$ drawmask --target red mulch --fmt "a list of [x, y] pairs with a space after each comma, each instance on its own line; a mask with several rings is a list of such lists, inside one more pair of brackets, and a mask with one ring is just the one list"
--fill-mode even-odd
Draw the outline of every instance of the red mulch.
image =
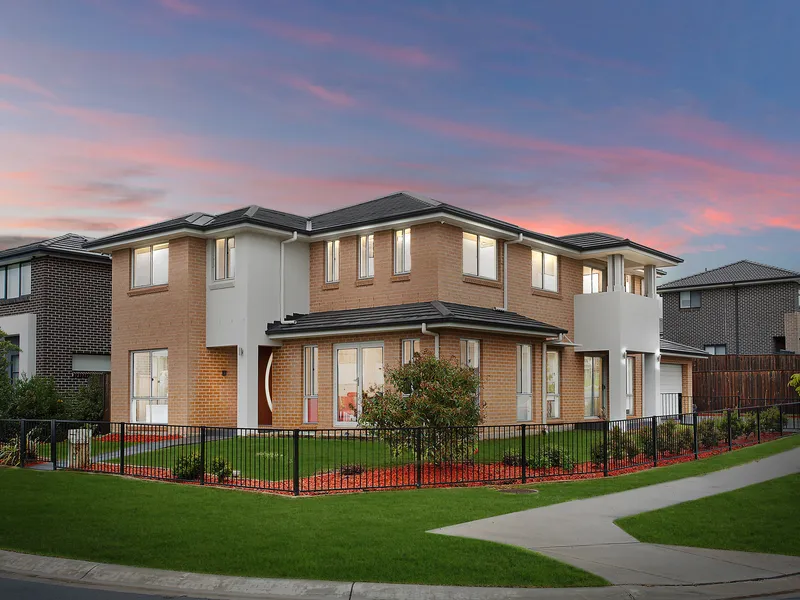
[[[343, 475], [337, 470], [299, 479], [301, 494], [310, 495], [333, 493], [351, 493], [379, 489], [413, 489], [416, 485], [416, 468], [414, 464], [370, 469], [355, 475]], [[421, 475], [423, 487], [474, 487], [489, 484], [518, 484], [522, 482], [522, 468], [518, 466], [508, 466], [501, 463], [476, 464], [423, 465]], [[593, 479], [603, 477], [602, 469], [598, 471], [590, 462], [578, 464], [572, 472], [557, 468], [541, 469], [529, 467], [527, 471], [527, 481], [559, 481]], [[206, 484], [225, 487], [233, 487], [280, 494], [291, 494], [294, 486], [292, 480], [270, 481], [235, 477], [219, 485], [214, 475], [206, 474]], [[610, 475], [628, 474], [653, 468], [652, 459], [640, 455], [629, 461], [610, 461], [609, 466]], [[128, 476], [173, 481], [171, 470], [166, 468], [130, 465], [126, 465], [124, 474]], [[659, 455], [658, 466], [677, 464], [694, 460], [694, 453], [680, 456]], [[94, 463], [87, 469], [98, 472], [119, 474], [119, 464]], [[699, 457], [704, 458], [729, 451], [727, 443], [720, 443], [716, 448], [700, 448]], [[748, 438], [740, 437], [733, 441], [734, 448], [755, 445], [757, 440], [752, 436]], [[764, 433], [761, 437], [762, 442], [779, 438], [778, 433]], [[200, 481], [179, 481], [198, 486]], [[636, 466], [626, 466], [632, 463]]]

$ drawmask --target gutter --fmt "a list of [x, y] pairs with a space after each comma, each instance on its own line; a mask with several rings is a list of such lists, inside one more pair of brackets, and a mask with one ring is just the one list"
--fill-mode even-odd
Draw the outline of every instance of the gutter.
[[522, 243], [524, 239], [524, 235], [520, 232], [518, 239], [504, 242], [504, 254], [503, 277], [503, 311], [508, 311], [508, 246], [512, 244], [517, 244]]
[[439, 350], [440, 346], [439, 342], [440, 340], [438, 333], [429, 331], [426, 323], [422, 323], [421, 328], [421, 333], [424, 335], [431, 335], [434, 337], [435, 353], [436, 358], [438, 359], [440, 354]]
[[284, 320], [286, 315], [285, 310], [285, 252], [284, 248], [286, 244], [293, 243], [298, 239], [298, 235], [297, 231], [294, 231], [291, 238], [289, 238], [280, 242], [280, 314], [281, 324], [294, 324], [295, 321]]

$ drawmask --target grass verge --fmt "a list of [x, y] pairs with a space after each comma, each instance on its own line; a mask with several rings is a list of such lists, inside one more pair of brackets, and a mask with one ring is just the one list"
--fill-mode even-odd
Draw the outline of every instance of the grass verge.
[[624, 530], [643, 542], [719, 549], [769, 553], [800, 556], [800, 522], [793, 518], [800, 493], [800, 474], [795, 474], [737, 490], [621, 519], [616, 522]]
[[0, 512], [0, 547], [11, 550], [137, 566], [245, 576], [456, 585], [542, 587], [596, 586], [606, 583], [598, 577], [530, 551], [494, 543], [428, 534], [429, 529], [560, 502], [606, 494], [714, 471], [768, 456], [800, 445], [800, 436], [794, 436], [702, 460], [613, 478], [535, 485], [539, 494], [513, 495], [491, 488], [434, 489], [296, 498], [129, 479], [109, 475], [0, 469], [0, 487], [4, 492], [4, 510]]

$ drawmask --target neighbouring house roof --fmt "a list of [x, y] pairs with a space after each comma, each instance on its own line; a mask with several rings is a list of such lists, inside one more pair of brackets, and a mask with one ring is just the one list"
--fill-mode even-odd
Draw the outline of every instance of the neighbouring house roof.
[[[520, 235], [579, 253], [584, 251], [620, 247], [628, 247], [650, 253], [671, 262], [683, 262], [679, 258], [625, 239], [605, 234], [578, 234], [574, 236], [557, 237], [532, 231], [507, 222], [472, 211], [409, 192], [402, 191], [379, 198], [308, 217], [296, 215], [255, 206], [245, 207], [217, 215], [202, 213], [195, 213], [100, 238], [85, 245], [87, 249], [100, 248], [133, 239], [185, 229], [199, 232], [212, 231], [223, 227], [249, 223], [304, 235], [324, 234], [359, 226], [366, 226], [394, 220], [442, 214], [471, 221], [504, 231], [511, 235]], [[580, 236], [603, 236], [601, 246], [599, 238], [592, 247]]]
[[800, 273], [782, 268], [767, 265], [748, 260], [742, 260], [737, 262], [692, 275], [658, 286], [658, 291], [670, 291], [688, 288], [697, 288], [711, 286], [718, 286], [797, 279], [800, 279]]
[[432, 329], [443, 327], [458, 327], [509, 331], [550, 336], [567, 332], [561, 328], [511, 312], [447, 302], [433, 301], [425, 302], [322, 312], [290, 316], [291, 323], [276, 322], [268, 324], [266, 332], [270, 337], [311, 337], [318, 334], [353, 330], [408, 329], [419, 327], [424, 323]]
[[688, 357], [697, 358], [706, 358], [710, 355], [703, 350], [693, 347], [662, 338], [660, 339], [660, 350], [663, 355]]
[[7, 262], [18, 259], [23, 260], [38, 255], [57, 255], [74, 258], [79, 257], [92, 260], [110, 260], [110, 257], [85, 250], [84, 245], [92, 238], [72, 233], [68, 233], [57, 237], [47, 239], [0, 251], [0, 262]]

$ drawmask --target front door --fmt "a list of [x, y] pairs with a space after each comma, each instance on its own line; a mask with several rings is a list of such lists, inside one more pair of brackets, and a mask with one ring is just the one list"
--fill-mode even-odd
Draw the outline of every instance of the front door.
[[272, 359], [272, 349], [264, 346], [259, 346], [258, 353], [258, 422], [259, 426], [271, 426], [273, 419], [273, 408], [271, 399], [272, 389], [271, 365]]
[[384, 382], [383, 349], [382, 343], [371, 343], [351, 344], [337, 346], [335, 350], [336, 364], [336, 400], [334, 414], [334, 425], [353, 425], [357, 422], [363, 396], [381, 388]]

